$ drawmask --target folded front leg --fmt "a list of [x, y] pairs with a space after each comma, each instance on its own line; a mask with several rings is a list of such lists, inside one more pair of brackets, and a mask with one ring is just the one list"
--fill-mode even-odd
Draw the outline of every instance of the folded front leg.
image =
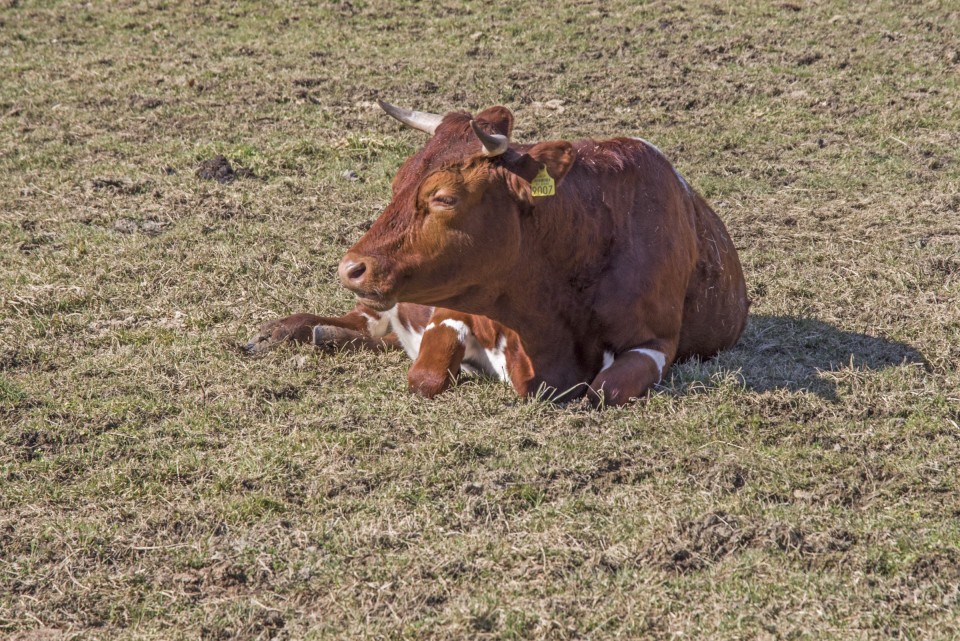
[[621, 352], [614, 357], [610, 352], [605, 357], [605, 366], [594, 379], [590, 386], [589, 397], [595, 406], [619, 406], [643, 395], [653, 386], [660, 382], [664, 373], [672, 361], [663, 351], [646, 347], [640, 347]]
[[410, 391], [421, 395], [427, 398], [431, 398], [447, 390], [459, 374], [466, 349], [466, 342], [470, 334], [470, 328], [464, 321], [436, 314], [424, 330], [418, 356], [408, 372], [408, 384]]
[[311, 343], [322, 347], [335, 349], [350, 348], [383, 349], [397, 346], [396, 336], [388, 333], [390, 324], [383, 320], [379, 313], [359, 305], [353, 311], [338, 317], [327, 317], [304, 313], [300, 313], [265, 323], [245, 347], [247, 352], [253, 354], [265, 352], [281, 342], [288, 341], [303, 343]]

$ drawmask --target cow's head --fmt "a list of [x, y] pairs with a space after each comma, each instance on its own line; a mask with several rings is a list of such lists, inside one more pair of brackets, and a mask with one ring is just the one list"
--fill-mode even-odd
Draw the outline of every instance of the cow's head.
[[496, 294], [496, 284], [509, 277], [520, 257], [521, 220], [548, 196], [533, 196], [530, 184], [544, 169], [558, 186], [577, 157], [574, 148], [567, 141], [552, 141], [529, 146], [510, 146], [513, 116], [506, 107], [491, 107], [474, 116], [456, 111], [443, 116], [401, 109], [381, 101], [380, 106], [393, 117], [432, 136], [423, 148], [404, 162], [393, 182], [391, 202], [368, 232], [342, 258], [338, 273], [344, 285], [356, 293], [364, 304], [384, 310], [398, 301], [457, 307], [459, 302]]

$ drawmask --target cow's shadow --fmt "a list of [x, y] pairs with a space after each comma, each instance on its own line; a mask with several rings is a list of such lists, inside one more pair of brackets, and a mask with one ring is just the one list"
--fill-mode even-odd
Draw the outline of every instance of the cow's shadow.
[[749, 323], [737, 345], [717, 359], [702, 364], [704, 368], [739, 372], [747, 389], [760, 392], [778, 389], [809, 392], [831, 401], [836, 400], [836, 385], [832, 377], [823, 374], [842, 370], [871, 371], [900, 366], [929, 367], [921, 353], [905, 343], [852, 331], [843, 330], [823, 321], [798, 317], [755, 314], [750, 316]]

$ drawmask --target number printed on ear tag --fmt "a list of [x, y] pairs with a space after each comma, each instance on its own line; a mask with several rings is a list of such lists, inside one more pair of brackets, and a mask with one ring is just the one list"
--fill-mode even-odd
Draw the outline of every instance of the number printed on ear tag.
[[538, 197], [552, 196], [555, 195], [555, 181], [548, 173], [545, 165], [543, 165], [540, 171], [537, 175], [531, 182], [531, 192], [533, 196]]

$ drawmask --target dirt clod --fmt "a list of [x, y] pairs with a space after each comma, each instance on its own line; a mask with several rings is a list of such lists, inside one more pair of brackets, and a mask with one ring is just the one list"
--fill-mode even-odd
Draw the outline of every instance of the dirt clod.
[[138, 95], [132, 95], [129, 102], [132, 108], [143, 111], [154, 109], [164, 104], [160, 98]]
[[95, 190], [112, 189], [120, 190], [125, 186], [125, 182], [118, 179], [99, 178], [91, 180], [91, 185]]
[[134, 221], [126, 218], [121, 218], [114, 222], [114, 229], [119, 232], [124, 233], [135, 233], [139, 228], [138, 224]]
[[202, 162], [196, 171], [196, 175], [200, 178], [206, 180], [215, 180], [223, 184], [229, 183], [239, 178], [256, 178], [255, 174], [249, 169], [242, 168], [234, 170], [229, 161], [224, 155], [219, 155]]

